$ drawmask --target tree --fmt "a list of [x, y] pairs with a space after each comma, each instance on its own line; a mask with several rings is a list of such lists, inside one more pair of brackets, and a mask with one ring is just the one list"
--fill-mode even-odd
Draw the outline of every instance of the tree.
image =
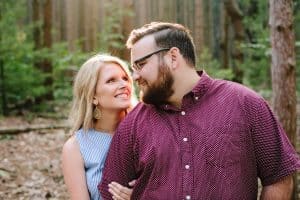
[[[0, 86], [1, 94], [1, 98], [2, 106], [1, 104], [2, 112], [5, 115], [7, 115], [7, 110], [6, 93], [5, 81], [4, 70], [4, 61], [2, 57], [0, 57], [0, 81], [1, 85]], [[0, 44], [2, 39], [1, 31], [0, 34]], [[1, 6], [0, 8], [0, 22], [1, 20]]]
[[[49, 51], [51, 49], [52, 45], [52, 2], [51, 0], [45, 0], [45, 2], [38, 0], [32, 0], [33, 14], [33, 22], [35, 23], [35, 27], [33, 31], [34, 42], [35, 50], [41, 50], [43, 47]], [[52, 74], [52, 65], [51, 60], [47, 56], [45, 51], [40, 57], [38, 57], [35, 63], [35, 67], [40, 70], [44, 74], [45, 78], [43, 84], [45, 88], [45, 93], [39, 97], [36, 98], [36, 102], [39, 103], [44, 99], [53, 100], [53, 94], [52, 85], [53, 81]], [[41, 19], [40, 12], [43, 7], [43, 18]], [[43, 22], [42, 27], [38, 25], [41, 21]], [[43, 3], [42, 5], [39, 3]]]
[[[295, 148], [296, 142], [296, 71], [295, 48], [295, 39], [293, 27], [293, 17], [292, 0], [269, 0], [270, 10], [269, 23], [271, 31], [272, 60], [271, 72], [272, 76], [272, 86], [273, 92], [272, 101], [274, 110], [282, 124], [291, 142]], [[296, 191], [294, 194], [296, 200]], [[294, 190], [295, 192], [296, 186], [295, 185]]]
[[224, 0], [224, 5], [227, 13], [230, 18], [233, 25], [234, 33], [234, 41], [235, 41], [233, 49], [232, 56], [234, 62], [232, 62], [233, 66], [234, 77], [234, 81], [241, 83], [243, 78], [243, 72], [241, 68], [241, 64], [243, 61], [243, 53], [241, 49], [241, 44], [244, 40], [244, 30], [242, 22], [243, 15], [236, 1], [234, 0]]
[[193, 33], [195, 37], [194, 36], [194, 40], [196, 48], [197, 55], [200, 55], [202, 51], [204, 44], [203, 25], [204, 27], [203, 12], [203, 4], [202, 0], [195, 0], [194, 5], [195, 10], [194, 15], [194, 33]]
[[[44, 33], [43, 42], [43, 47], [48, 48], [46, 49], [50, 50], [52, 46], [52, 32], [51, 34], [52, 28], [52, 0], [46, 0], [44, 6], [44, 16], [43, 35]], [[52, 64], [50, 59], [46, 58], [43, 62], [43, 66], [41, 66], [41, 70], [46, 74], [46, 77], [44, 82], [44, 86], [47, 87], [47, 91], [44, 97], [51, 100], [53, 99], [53, 93], [52, 86], [53, 82], [52, 73]]]

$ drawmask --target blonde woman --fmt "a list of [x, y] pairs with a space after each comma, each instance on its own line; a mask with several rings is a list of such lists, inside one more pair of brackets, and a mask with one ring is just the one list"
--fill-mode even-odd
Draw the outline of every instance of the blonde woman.
[[[89, 59], [83, 64], [75, 78], [73, 89], [73, 103], [70, 114], [72, 135], [66, 142], [63, 147], [62, 154], [62, 164], [64, 179], [72, 200], [85, 200], [90, 199], [97, 200], [101, 199], [97, 186], [101, 180], [103, 167], [113, 134], [120, 121], [124, 118], [132, 104], [132, 80], [130, 77], [127, 65], [123, 61], [116, 57], [108, 55], [101, 55], [99, 54]], [[131, 189], [118, 185], [122, 192], [112, 192], [114, 199], [130, 199]]]

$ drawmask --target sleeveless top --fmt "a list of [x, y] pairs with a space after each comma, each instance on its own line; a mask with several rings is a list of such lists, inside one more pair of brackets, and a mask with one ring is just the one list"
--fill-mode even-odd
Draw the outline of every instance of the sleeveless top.
[[112, 137], [112, 135], [103, 132], [99, 132], [93, 129], [89, 129], [86, 133], [83, 129], [79, 129], [75, 134], [76, 139], [79, 145], [80, 151], [84, 161], [85, 172], [87, 185], [91, 200], [101, 200], [100, 194], [97, 187], [101, 180], [102, 176], [103, 169], [106, 158], [108, 152]]

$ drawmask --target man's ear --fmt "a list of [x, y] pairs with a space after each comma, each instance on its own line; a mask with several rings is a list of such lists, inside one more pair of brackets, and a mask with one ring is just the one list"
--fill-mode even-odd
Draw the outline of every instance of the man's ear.
[[177, 68], [178, 64], [178, 58], [180, 57], [178, 57], [180, 54], [180, 50], [176, 47], [172, 47], [170, 50], [171, 59], [172, 67], [173, 69]]

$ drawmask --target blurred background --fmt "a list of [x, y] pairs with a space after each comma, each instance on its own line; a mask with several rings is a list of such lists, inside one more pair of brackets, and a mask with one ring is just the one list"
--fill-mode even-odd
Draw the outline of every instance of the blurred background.
[[[213, 77], [235, 81], [246, 85], [258, 92], [269, 101], [282, 123], [293, 145], [297, 148], [300, 122], [300, 99], [296, 97], [300, 90], [300, 74], [298, 64], [300, 60], [300, 0], [272, 0], [268, 1], [250, 0], [85, 0], [0, 0], [0, 147], [1, 151], [0, 162], [0, 199], [51, 199], [68, 199], [60, 170], [60, 151], [68, 132], [67, 118], [72, 94], [72, 81], [76, 72], [87, 58], [99, 52], [107, 52], [129, 61], [130, 55], [124, 44], [130, 31], [152, 21], [163, 21], [181, 23], [190, 29], [196, 46], [197, 56], [197, 69], [204, 69]], [[287, 59], [289, 64], [272, 61], [272, 56], [283, 60]], [[294, 199], [298, 198], [297, 194], [298, 188], [296, 183]], [[288, 16], [288, 20], [279, 18]], [[284, 37], [275, 32], [282, 32]], [[280, 51], [284, 56], [277, 56]]]

